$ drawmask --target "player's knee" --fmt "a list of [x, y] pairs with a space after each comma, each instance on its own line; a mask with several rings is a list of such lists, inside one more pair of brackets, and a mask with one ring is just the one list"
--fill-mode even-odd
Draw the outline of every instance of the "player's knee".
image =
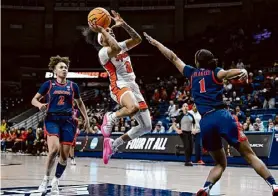
[[139, 110], [139, 105], [138, 104], [134, 104], [128, 107], [127, 108], [129, 114], [131, 115], [136, 114]]
[[58, 155], [59, 151], [59, 146], [52, 146], [51, 150], [50, 148], [49, 151], [49, 156], [54, 157], [56, 157]]

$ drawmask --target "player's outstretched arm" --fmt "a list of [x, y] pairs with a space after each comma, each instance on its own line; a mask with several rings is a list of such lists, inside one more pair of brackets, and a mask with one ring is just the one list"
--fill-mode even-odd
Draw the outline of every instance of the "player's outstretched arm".
[[110, 58], [114, 57], [120, 53], [122, 49], [120, 47], [118, 43], [115, 38], [110, 35], [103, 27], [96, 25], [96, 23], [94, 22], [88, 22], [89, 26], [91, 29], [92, 30], [103, 35], [109, 46], [108, 48], [107, 46], [107, 53], [109, 58]]
[[143, 33], [146, 38], [150, 44], [151, 44], [159, 49], [161, 53], [173, 63], [179, 71], [183, 74], [184, 66], [185, 68], [185, 64], [180, 58], [179, 59], [175, 53], [166, 47], [158, 41], [154, 39], [146, 33], [145, 32]]
[[114, 24], [111, 28], [119, 27], [123, 27], [126, 31], [131, 37], [132, 38], [125, 41], [125, 42], [128, 49], [132, 49], [133, 48], [139, 44], [141, 43], [142, 39], [140, 35], [131, 27], [121, 18], [120, 14], [113, 10], [111, 11], [114, 17], [115, 18], [111, 18], [115, 21], [115, 26]]
[[220, 70], [217, 74], [218, 79], [222, 80], [225, 79], [229, 80], [234, 79], [242, 80], [243, 81], [247, 79], [248, 75], [247, 71], [244, 69], [231, 69], [227, 70]]

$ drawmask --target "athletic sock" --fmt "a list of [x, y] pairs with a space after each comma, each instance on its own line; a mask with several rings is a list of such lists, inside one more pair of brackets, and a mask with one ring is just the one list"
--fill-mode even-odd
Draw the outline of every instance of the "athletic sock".
[[56, 168], [55, 176], [56, 178], [60, 178], [62, 175], [66, 167], [66, 165], [59, 164], [61, 163], [59, 161]]
[[204, 188], [207, 188], [207, 186], [210, 190], [214, 184], [212, 182], [206, 181], [204, 185]]
[[120, 146], [125, 143], [121, 137], [118, 138], [114, 141], [112, 145], [113, 149], [115, 149], [119, 147]]
[[49, 181], [50, 180], [50, 176], [45, 175], [43, 180]]
[[271, 185], [275, 185], [276, 183], [275, 178], [274, 180], [273, 176], [271, 176], [265, 179], [268, 184]]
[[113, 112], [113, 114], [112, 112], [110, 116], [111, 118], [113, 120], [117, 119], [116, 112]]

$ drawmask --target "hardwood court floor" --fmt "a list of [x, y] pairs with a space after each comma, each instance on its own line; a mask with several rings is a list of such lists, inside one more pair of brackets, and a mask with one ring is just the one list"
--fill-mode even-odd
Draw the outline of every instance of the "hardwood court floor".
[[[108, 165], [104, 165], [101, 159], [89, 158], [76, 158], [77, 166], [71, 166], [69, 160], [68, 166], [60, 182], [61, 195], [86, 195], [109, 196], [117, 195], [122, 196], [139, 196], [143, 195], [148, 196], [167, 196], [169, 195], [174, 196], [179, 195], [192, 196], [202, 186], [211, 167], [209, 166], [202, 166], [186, 167], [180, 162], [156, 162], [133, 160], [122, 160], [112, 159]], [[44, 175], [44, 169], [46, 157], [26, 156], [14, 155], [10, 153], [8, 154], [1, 154], [1, 195], [42, 195], [34, 192], [41, 182]], [[211, 192], [211, 195], [246, 196], [268, 196], [272, 195], [268, 185], [251, 168], [243, 167], [228, 167], [225, 172], [220, 182], [215, 185]], [[274, 177], [278, 178], [278, 170], [271, 170]]]

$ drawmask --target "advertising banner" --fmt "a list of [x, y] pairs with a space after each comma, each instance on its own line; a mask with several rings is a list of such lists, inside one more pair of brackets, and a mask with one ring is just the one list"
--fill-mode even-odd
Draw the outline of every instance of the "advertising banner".
[[[175, 134], [147, 134], [128, 142], [121, 146], [119, 149], [120, 152], [137, 153], [172, 154], [174, 155], [176, 152], [176, 146], [184, 146], [179, 136]], [[270, 153], [272, 142], [273, 134], [255, 134], [249, 133], [251, 134], [247, 134], [248, 139], [252, 148], [257, 155], [261, 157], [268, 157]], [[78, 136], [76, 144], [76, 151], [93, 152], [98, 152], [102, 151], [103, 147], [103, 137], [100, 135], [93, 136]], [[227, 143], [223, 141], [223, 145], [226, 151], [231, 156], [239, 156], [239, 154], [234, 148], [230, 147]], [[114, 139], [120, 136], [112, 135], [113, 140]]]

